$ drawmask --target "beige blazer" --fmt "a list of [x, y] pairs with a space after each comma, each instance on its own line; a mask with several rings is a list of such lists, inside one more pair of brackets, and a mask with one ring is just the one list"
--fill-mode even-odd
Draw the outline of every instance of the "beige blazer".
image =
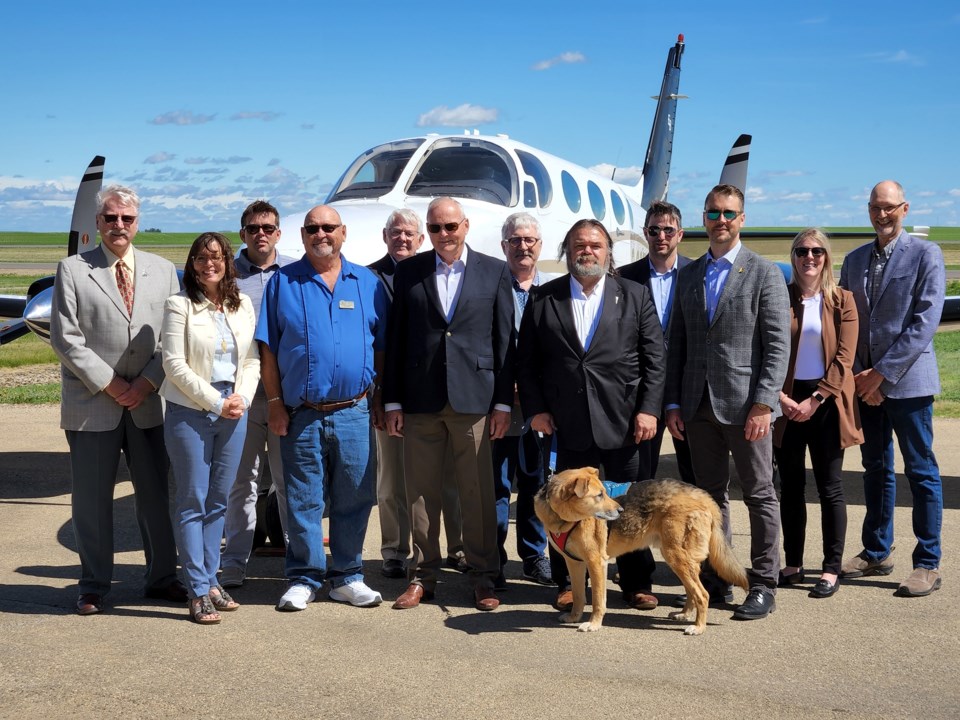
[[[212, 411], [220, 399], [220, 393], [210, 384], [217, 336], [214, 305], [208, 301], [194, 303], [182, 292], [167, 298], [164, 310], [161, 336], [163, 369], [167, 373], [159, 394], [168, 401], [194, 409]], [[253, 339], [256, 326], [256, 319], [250, 298], [241, 293], [241, 305], [236, 312], [226, 312], [227, 324], [232, 332], [238, 350], [237, 369], [234, 391], [243, 397], [249, 408], [258, 385], [260, 374], [258, 346]]]

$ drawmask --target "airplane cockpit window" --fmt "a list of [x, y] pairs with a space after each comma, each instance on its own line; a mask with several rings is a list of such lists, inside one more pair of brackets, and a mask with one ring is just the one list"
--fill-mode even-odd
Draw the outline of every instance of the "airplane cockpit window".
[[366, 151], [351, 164], [328, 197], [327, 202], [352, 198], [377, 198], [391, 191], [414, 153], [425, 141], [425, 137], [384, 144]]
[[522, 167], [525, 172], [533, 178], [536, 184], [539, 197], [539, 203], [540, 207], [545, 208], [549, 206], [552, 200], [552, 183], [546, 168], [540, 160], [540, 159], [530, 153], [520, 150], [516, 150], [517, 154], [521, 162]]
[[626, 217], [624, 204], [619, 194], [611, 189], [610, 196], [611, 204], [617, 223], [623, 225]]
[[561, 181], [564, 197], [569, 208], [572, 212], [577, 213], [580, 211], [581, 203], [581, 192], [576, 180], [570, 173], [565, 170], [561, 172]]
[[492, 143], [464, 137], [439, 139], [424, 157], [407, 190], [410, 196], [430, 197], [443, 195], [468, 198], [508, 206], [516, 205], [520, 194], [516, 168], [512, 159], [502, 148]]
[[597, 220], [603, 220], [606, 213], [606, 203], [603, 193], [597, 185], [592, 181], [588, 181], [587, 185], [589, 201], [594, 215]]
[[537, 195], [534, 183], [529, 181], [524, 181], [523, 186], [523, 202], [525, 208], [535, 208], [537, 205]]

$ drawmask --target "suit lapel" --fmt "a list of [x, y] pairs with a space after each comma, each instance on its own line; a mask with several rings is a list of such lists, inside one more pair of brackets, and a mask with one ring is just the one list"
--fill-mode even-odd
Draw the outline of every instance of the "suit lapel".
[[754, 269], [753, 255], [742, 245], [740, 251], [737, 255], [736, 260], [730, 269], [720, 295], [711, 325], [715, 324], [731, 301], [730, 298], [738, 296], [740, 287]]
[[423, 276], [422, 280], [426, 294], [441, 318], [445, 318], [445, 314], [440, 300], [437, 288], [436, 271], [437, 263], [438, 259], [435, 251], [431, 250], [426, 256], [430, 258], [429, 262], [424, 261]]
[[[90, 278], [99, 286], [102, 291], [125, 317], [129, 317], [127, 310], [116, 283], [116, 276], [107, 263], [107, 258], [102, 248], [100, 247], [89, 255], [90, 268]], [[135, 292], [135, 306], [136, 304], [136, 290]]]
[[583, 357], [584, 352], [577, 333], [573, 317], [572, 300], [570, 289], [570, 276], [566, 275], [567, 282], [561, 283], [555, 293], [550, 296], [550, 307], [561, 330], [563, 336], [579, 357]]
[[[910, 235], [902, 231], [888, 261], [888, 265], [884, 270], [877, 299], [877, 304], [881, 300], [891, 279], [899, 274], [901, 266], [903, 262], [912, 239]], [[869, 259], [872, 255], [872, 250], [870, 255], [868, 255], [868, 268], [867, 272], [869, 272]]]
[[603, 299], [599, 311], [599, 318], [596, 330], [592, 339], [590, 349], [585, 354], [589, 354], [599, 347], [601, 353], [607, 335], [615, 335], [614, 329], [620, 316], [620, 304], [623, 300], [623, 291], [619, 283], [612, 276], [605, 279]]

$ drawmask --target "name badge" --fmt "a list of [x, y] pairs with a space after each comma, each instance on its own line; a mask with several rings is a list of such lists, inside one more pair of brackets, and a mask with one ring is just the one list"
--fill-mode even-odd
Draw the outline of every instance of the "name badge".
[[339, 303], [339, 309], [354, 309], [355, 306], [353, 301], [341, 300]]

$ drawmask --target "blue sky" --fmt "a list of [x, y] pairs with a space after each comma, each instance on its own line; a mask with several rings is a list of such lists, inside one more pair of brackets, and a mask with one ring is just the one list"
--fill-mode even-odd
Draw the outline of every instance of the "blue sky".
[[960, 225], [960, 7], [951, 2], [662, 3], [646, 2], [321, 2], [55, 2], [36, 0], [5, 7], [5, 67], [0, 79], [4, 107], [0, 145], [0, 230], [67, 231], [78, 178], [94, 154], [106, 155], [106, 181], [133, 185], [144, 199], [142, 226], [181, 231], [236, 229], [243, 206], [264, 196], [286, 213], [300, 213], [319, 202], [357, 154], [379, 142], [431, 132], [500, 132], [587, 167], [642, 165], [666, 53], [681, 32], [686, 39], [678, 114], [669, 198], [695, 219], [706, 190], [716, 181], [729, 146], [742, 131], [753, 134], [746, 213], [748, 225], [867, 225], [865, 206], [871, 185], [890, 176], [903, 182], [912, 205], [908, 224]]

